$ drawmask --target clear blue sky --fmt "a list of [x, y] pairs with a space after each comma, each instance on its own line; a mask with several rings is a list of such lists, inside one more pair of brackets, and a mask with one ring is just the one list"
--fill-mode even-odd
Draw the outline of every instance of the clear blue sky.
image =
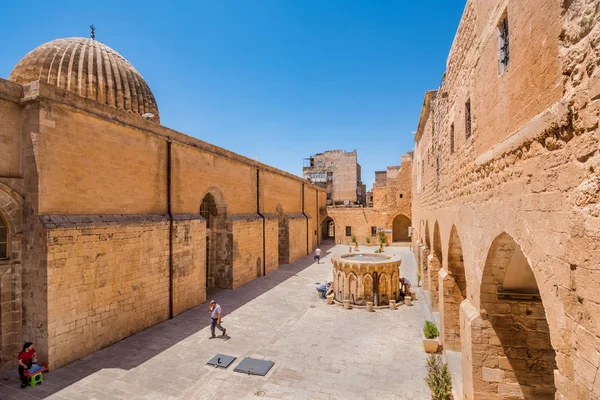
[[449, 50], [465, 4], [465, 0], [395, 1], [312, 0], [164, 1], [5, 1], [2, 6], [0, 30], [0, 77], [7, 78], [14, 65], [32, 48], [56, 38], [89, 35], [89, 24], [97, 26], [96, 38], [116, 50], [131, 62], [147, 81], [157, 99], [163, 125], [301, 176], [303, 158], [328, 149], [357, 150], [365, 184], [370, 188], [374, 179], [374, 171], [399, 163], [401, 155], [413, 148], [413, 132], [416, 128], [425, 90], [439, 87]]

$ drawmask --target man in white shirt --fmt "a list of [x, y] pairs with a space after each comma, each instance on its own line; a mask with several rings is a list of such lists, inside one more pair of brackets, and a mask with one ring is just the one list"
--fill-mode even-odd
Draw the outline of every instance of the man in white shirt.
[[209, 304], [208, 310], [211, 314], [211, 335], [210, 339], [216, 338], [215, 331], [215, 326], [222, 332], [222, 336], [225, 336], [226, 332], [225, 328], [221, 327], [221, 306], [217, 304], [213, 299]]
[[320, 263], [321, 250], [318, 246], [315, 251], [315, 254], [314, 258], [317, 262], [319, 265]]

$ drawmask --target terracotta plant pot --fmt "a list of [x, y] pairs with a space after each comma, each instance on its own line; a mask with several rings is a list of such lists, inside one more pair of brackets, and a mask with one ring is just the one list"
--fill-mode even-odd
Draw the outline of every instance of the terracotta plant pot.
[[412, 297], [409, 296], [405, 296], [404, 301], [405, 305], [408, 306], [412, 306]]
[[374, 303], [370, 301], [367, 301], [366, 303], [367, 307], [367, 311], [372, 312], [374, 312]]
[[396, 301], [394, 300], [389, 300], [389, 306], [390, 310], [394, 310], [398, 309], [396, 307]]
[[343, 305], [344, 303], [344, 308], [345, 310], [349, 310], [351, 309], [351, 305], [350, 300], [344, 300]]
[[423, 340], [424, 350], [428, 353], [437, 353], [439, 346], [439, 339], [438, 337], [431, 339], [427, 339], [423, 334]]

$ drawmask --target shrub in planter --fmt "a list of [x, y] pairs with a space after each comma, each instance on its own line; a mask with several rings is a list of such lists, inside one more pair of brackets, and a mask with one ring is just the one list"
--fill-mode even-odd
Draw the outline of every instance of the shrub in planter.
[[428, 357], [427, 366], [428, 373], [425, 381], [431, 391], [431, 400], [450, 400], [451, 398], [452, 386], [451, 377], [446, 363], [442, 362], [441, 357], [437, 355], [432, 354]]
[[365, 241], [367, 245], [370, 245], [371, 241], [370, 237], [367, 236], [365, 239]]
[[424, 334], [423, 340], [424, 350], [428, 353], [436, 353], [438, 349], [439, 344], [438, 335], [439, 337], [439, 332], [434, 322], [430, 321], [426, 321], [423, 330], [423, 336]]
[[379, 244], [380, 252], [384, 251], [383, 250], [384, 245], [387, 243], [387, 238], [386, 234], [382, 231], [380, 232], [379, 233]]
[[439, 331], [436, 326], [434, 322], [427, 320], [425, 323], [423, 330], [424, 334], [427, 339], [433, 339], [438, 337], [439, 335]]

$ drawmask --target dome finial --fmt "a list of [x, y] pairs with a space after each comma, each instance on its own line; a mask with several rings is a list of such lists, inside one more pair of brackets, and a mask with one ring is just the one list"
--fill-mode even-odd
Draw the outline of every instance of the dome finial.
[[90, 25], [91, 33], [91, 39], [94, 40], [95, 40], [95, 29], [96, 29], [94, 25], [92, 25], [94, 24]]

